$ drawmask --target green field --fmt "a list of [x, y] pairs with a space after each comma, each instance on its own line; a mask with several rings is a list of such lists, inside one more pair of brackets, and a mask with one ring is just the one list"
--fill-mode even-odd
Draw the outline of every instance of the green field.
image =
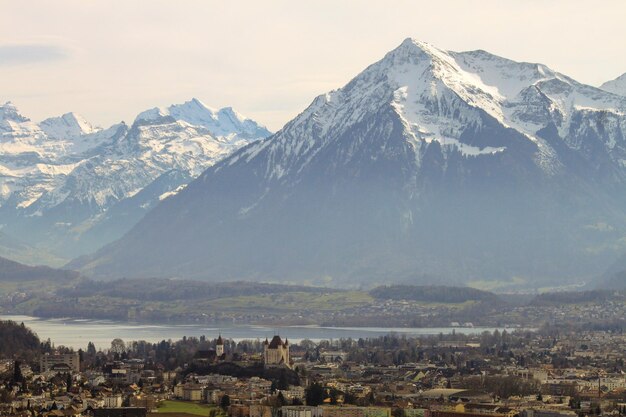
[[478, 280], [470, 281], [468, 284], [469, 287], [485, 291], [492, 291], [501, 290], [513, 287], [527, 285], [527, 281], [523, 278], [519, 277], [513, 277], [512, 279], [504, 280]]
[[319, 311], [338, 311], [350, 308], [364, 306], [371, 304], [374, 300], [368, 293], [360, 291], [342, 291], [322, 294], [313, 294], [302, 292], [294, 292], [279, 294], [273, 294], [267, 295], [263, 294], [247, 296], [231, 297], [206, 301], [203, 306], [220, 311], [244, 311], [248, 310], [253, 311], [295, 311], [305, 309], [313, 309]]
[[158, 413], [182, 413], [208, 417], [212, 410], [216, 410], [217, 414], [214, 415], [219, 416], [223, 415], [222, 410], [214, 406], [192, 402], [167, 400], [160, 403], [158, 407]]

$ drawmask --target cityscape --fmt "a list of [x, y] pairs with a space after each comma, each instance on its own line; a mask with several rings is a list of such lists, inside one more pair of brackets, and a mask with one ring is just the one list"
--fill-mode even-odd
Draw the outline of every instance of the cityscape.
[[621, 331], [604, 330], [586, 331], [576, 327], [546, 326], [534, 331], [519, 330], [486, 332], [471, 336], [451, 333], [415, 338], [392, 334], [370, 339], [339, 339], [316, 342], [307, 339], [291, 343], [285, 335], [275, 335], [270, 339], [233, 341], [221, 336], [164, 340], [159, 343], [112, 341], [109, 349], [98, 350], [91, 343], [77, 351], [40, 340], [21, 324], [3, 322], [3, 355], [10, 349], [20, 349], [22, 360], [4, 359], [0, 366], [3, 381], [0, 390], [2, 415], [86, 416], [204, 415], [261, 416], [425, 416], [442, 417], [622, 415], [626, 398], [626, 376], [624, 372], [624, 349], [626, 337]]

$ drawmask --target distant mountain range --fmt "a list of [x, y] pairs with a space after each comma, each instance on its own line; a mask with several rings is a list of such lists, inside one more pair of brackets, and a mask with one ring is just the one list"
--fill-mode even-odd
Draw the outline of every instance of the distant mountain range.
[[[482, 51], [450, 52], [409, 38], [340, 89], [322, 95], [275, 135], [247, 145], [217, 162], [177, 194], [160, 202], [121, 238], [91, 255], [76, 260], [70, 265], [96, 277], [185, 277], [218, 281], [244, 279], [349, 286], [394, 282], [417, 284], [434, 283], [511, 282], [534, 287], [583, 281], [600, 274], [626, 247], [626, 97], [620, 95], [620, 78], [599, 88], [583, 84], [542, 64], [517, 62]], [[172, 109], [169, 115], [151, 112], [157, 119], [173, 117]]]
[[[70, 113], [36, 123], [21, 115], [11, 102], [0, 106], [0, 226], [6, 241], [20, 241], [19, 245], [0, 244], [0, 255], [33, 262], [48, 260], [54, 264], [93, 251], [120, 237], [160, 201], [176, 193], [208, 167], [242, 146], [271, 135], [266, 128], [228, 108], [214, 110], [195, 99], [183, 104], [151, 109], [139, 114], [131, 125], [120, 123], [105, 129], [94, 127], [78, 114]], [[50, 255], [32, 258], [35, 251]]]
[[59, 269], [56, 269], [45, 266], [29, 266], [0, 257], [0, 282], [13, 282], [36, 281], [42, 280], [51, 282], [60, 281], [65, 281], [78, 278], [79, 274], [77, 272]]

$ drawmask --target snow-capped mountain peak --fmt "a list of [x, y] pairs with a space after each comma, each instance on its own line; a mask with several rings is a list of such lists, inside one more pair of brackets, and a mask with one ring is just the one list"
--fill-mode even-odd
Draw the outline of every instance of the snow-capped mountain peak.
[[214, 109], [206, 105], [196, 98], [190, 100], [181, 104], [174, 104], [168, 107], [157, 107], [144, 111], [137, 116], [135, 122], [154, 122], [160, 120], [164, 120], [184, 122], [190, 125], [202, 127], [206, 128], [214, 137], [226, 138], [230, 140], [236, 139], [255, 140], [269, 136], [270, 132], [265, 127], [235, 111], [232, 107], [226, 107], [219, 110]]
[[626, 72], [616, 79], [603, 83], [599, 88], [606, 91], [622, 96], [626, 96]]
[[72, 112], [56, 117], [49, 118], [44, 120], [39, 124], [42, 130], [47, 134], [49, 138], [56, 139], [74, 139], [84, 135], [90, 134], [99, 131], [100, 129], [93, 126], [80, 115]]
[[[567, 137], [578, 122], [577, 116], [585, 109], [598, 109], [618, 117], [626, 112], [626, 100], [609, 95], [593, 87], [582, 84], [541, 64], [515, 61], [500, 57], [484, 51], [456, 52], [444, 51], [423, 42], [407, 39], [398, 47], [358, 76], [355, 80], [372, 71], [384, 71], [395, 90], [392, 104], [419, 140], [433, 140], [455, 144], [457, 149], [463, 151], [469, 149], [460, 136], [469, 124], [477, 124], [481, 116], [480, 111], [484, 112], [504, 126], [516, 129], [538, 147], [537, 162], [543, 169], [553, 172], [560, 163], [554, 159], [554, 150], [536, 133], [548, 123], [552, 122], [557, 128], [561, 137]], [[508, 145], [503, 142], [485, 149], [503, 149]]]
[[[511, 146], [526, 146], [540, 169], [551, 175], [559, 171], [563, 164], [554, 148], [539, 132], [547, 126], [554, 126], [561, 139], [571, 138], [573, 128], [580, 134], [591, 127], [580, 125], [584, 113], [594, 109], [605, 111], [612, 118], [620, 118], [626, 111], [626, 101], [595, 88], [584, 85], [539, 63], [519, 62], [497, 56], [482, 50], [463, 52], [445, 51], [425, 42], [408, 38], [378, 61], [368, 67], [354, 78], [343, 88], [318, 96], [309, 107], [269, 140], [260, 142], [234, 157], [249, 160], [267, 148], [274, 160], [282, 159], [280, 163], [266, 168], [266, 175], [271, 178], [280, 178], [292, 171], [302, 172], [303, 168], [321, 149], [344, 137], [344, 133], [391, 107], [405, 126], [406, 132], [418, 154], [418, 163], [430, 143], [439, 142], [445, 155], [459, 152], [466, 157], [504, 152]], [[507, 138], [503, 135], [480, 140], [469, 139], [468, 128], [479, 131], [494, 122], [503, 128], [516, 130], [517, 134]], [[615, 146], [613, 139], [601, 145], [608, 149]], [[617, 161], [625, 156], [614, 153], [612, 157]]]
[[9, 101], [4, 104], [0, 106], [0, 121], [26, 122], [30, 120], [29, 119], [21, 115], [18, 111], [15, 105], [10, 101]]
[[177, 104], [171, 105], [168, 109], [169, 113], [178, 120], [183, 120], [196, 125], [204, 125], [207, 123], [214, 122], [217, 118], [216, 113], [217, 115], [218, 110], [211, 108], [198, 99], [193, 97], [192, 99], [181, 104]]
[[216, 136], [225, 137], [233, 136], [233, 133], [242, 138], [253, 139], [263, 137], [267, 137], [269, 131], [263, 126], [244, 116], [237, 112], [231, 107], [227, 107], [217, 110], [206, 105], [197, 98], [193, 99], [184, 103], [170, 106], [168, 109], [170, 114], [177, 120], [182, 120], [193, 125], [204, 126]]
[[170, 116], [168, 109], [163, 107], [155, 107], [150, 109], [143, 111], [137, 115], [133, 124], [144, 122], [153, 122]]
[[400, 61], [406, 57], [411, 56], [419, 58], [425, 57], [434, 62], [441, 60], [445, 61], [447, 58], [447, 52], [427, 42], [417, 39], [408, 37], [397, 47], [386, 55], [398, 58]]
[[[37, 124], [21, 114], [13, 103], [7, 101], [4, 105], [0, 105], [0, 156], [5, 155], [17, 155], [25, 153], [33, 156], [45, 154], [49, 156], [51, 150], [49, 145], [41, 141], [46, 137]], [[0, 184], [6, 190], [7, 186]]]

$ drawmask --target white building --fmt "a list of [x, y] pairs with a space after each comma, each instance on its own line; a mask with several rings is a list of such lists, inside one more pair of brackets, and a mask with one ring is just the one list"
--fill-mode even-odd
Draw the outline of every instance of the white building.
[[59, 354], [45, 354], [40, 356], [40, 368], [41, 372], [55, 371], [62, 372], [73, 372], [77, 373], [80, 372], [80, 363], [79, 354], [77, 353]]
[[107, 408], [121, 408], [123, 403], [122, 395], [120, 394], [112, 394], [114, 395], [109, 395], [104, 397], [104, 407]]
[[303, 406], [282, 406], [281, 409], [283, 417], [322, 417], [323, 411], [321, 407]]

